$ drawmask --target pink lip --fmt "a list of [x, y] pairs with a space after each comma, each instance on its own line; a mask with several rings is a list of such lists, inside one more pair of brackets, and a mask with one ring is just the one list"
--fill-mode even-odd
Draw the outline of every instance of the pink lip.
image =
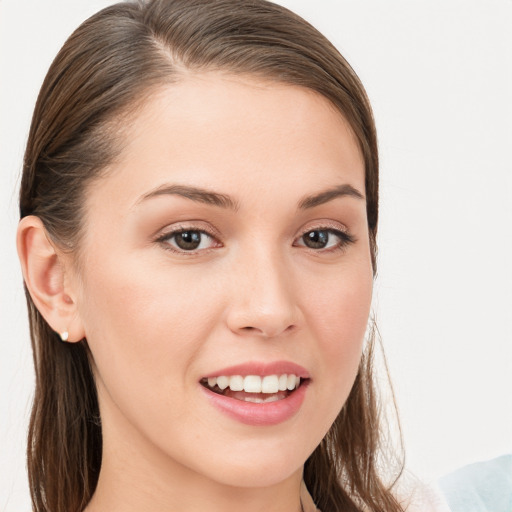
[[302, 378], [303, 379], [309, 379], [310, 376], [307, 370], [303, 367], [294, 363], [286, 361], [275, 361], [270, 363], [260, 362], [249, 362], [221, 369], [204, 376], [206, 378], [224, 376], [243, 375], [241, 376], [254, 375], [263, 376], [272, 375], [293, 374]]
[[298, 412], [304, 400], [309, 381], [302, 383], [300, 387], [294, 391], [286, 398], [274, 402], [264, 403], [253, 403], [235, 399], [216, 393], [201, 385], [200, 387], [212, 404], [225, 414], [234, 419], [247, 425], [258, 426], [267, 426], [276, 425], [289, 419]]
[[[244, 424], [255, 426], [267, 426], [279, 424], [289, 419], [298, 412], [303, 403], [310, 380], [301, 383], [300, 387], [292, 392], [285, 398], [274, 402], [262, 403], [251, 403], [225, 396], [214, 392], [201, 384], [200, 387], [212, 404], [223, 413]], [[245, 376], [250, 375], [266, 376], [271, 375], [293, 374], [304, 379], [310, 379], [310, 374], [303, 366], [287, 361], [276, 361], [272, 362], [249, 362], [224, 368], [208, 374], [202, 378], [239, 375]]]

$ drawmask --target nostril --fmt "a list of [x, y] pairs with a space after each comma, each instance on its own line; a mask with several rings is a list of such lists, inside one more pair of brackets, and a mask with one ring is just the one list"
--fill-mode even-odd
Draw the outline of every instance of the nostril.
[[242, 332], [256, 334], [269, 338], [270, 338], [287, 333], [289, 333], [295, 329], [295, 325], [288, 325], [284, 330], [277, 328], [272, 328], [270, 327], [267, 329], [256, 327], [251, 326], [247, 326], [240, 328], [241, 333]]
[[284, 333], [288, 333], [294, 330], [296, 326], [294, 325], [290, 325], [282, 332]]

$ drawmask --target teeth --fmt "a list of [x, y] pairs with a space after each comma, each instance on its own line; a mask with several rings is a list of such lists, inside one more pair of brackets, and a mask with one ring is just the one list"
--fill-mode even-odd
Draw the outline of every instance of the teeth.
[[246, 396], [243, 401], [254, 403], [267, 403], [276, 401], [280, 400], [278, 396], [274, 394], [266, 398], [262, 398], [256, 397]]
[[254, 393], [260, 393], [262, 390], [262, 381], [261, 377], [252, 375], [251, 375], [244, 377], [244, 386], [243, 388], [245, 392]]
[[[244, 377], [240, 375], [228, 376], [209, 377], [207, 380], [209, 387], [213, 388], [217, 385], [222, 391], [229, 387], [233, 391], [244, 391], [248, 393], [266, 393], [274, 395], [280, 391], [292, 390], [296, 389], [300, 386], [301, 378], [293, 374], [283, 374], [281, 375], [270, 375], [262, 377], [255, 375], [249, 375]], [[261, 399], [254, 397], [248, 397], [250, 401], [273, 401], [269, 399]]]
[[278, 376], [276, 375], [272, 375], [270, 376], [265, 376], [262, 381], [262, 384], [261, 389], [263, 393], [277, 393], [279, 389], [279, 383]]
[[244, 390], [244, 379], [242, 376], [236, 375], [238, 376], [231, 376], [229, 386], [232, 391], [240, 391]]
[[220, 376], [218, 377], [217, 378], [217, 386], [222, 390], [226, 389], [229, 385], [229, 383], [230, 379], [226, 376]]

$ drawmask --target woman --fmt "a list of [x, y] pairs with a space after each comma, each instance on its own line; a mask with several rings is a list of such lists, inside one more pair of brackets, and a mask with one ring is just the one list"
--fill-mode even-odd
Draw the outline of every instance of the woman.
[[404, 510], [387, 479], [376, 470], [381, 457], [379, 418], [372, 376], [373, 331], [367, 328], [375, 269], [378, 202], [378, 160], [375, 130], [369, 103], [356, 74], [329, 42], [308, 24], [285, 9], [260, 0], [157, 0], [113, 5], [89, 19], [70, 37], [52, 64], [38, 97], [26, 150], [20, 197], [18, 248], [27, 291], [36, 373], [36, 388], [28, 444], [28, 465], [33, 504], [36, 511], [225, 510], [333, 511]]

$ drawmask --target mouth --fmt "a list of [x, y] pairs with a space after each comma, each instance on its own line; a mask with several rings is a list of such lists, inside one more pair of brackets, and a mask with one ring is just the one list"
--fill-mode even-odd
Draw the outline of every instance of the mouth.
[[296, 392], [301, 387], [307, 385], [309, 379], [293, 374], [275, 374], [262, 376], [256, 375], [233, 375], [229, 376], [223, 375], [205, 378], [201, 379], [200, 384], [212, 392], [226, 397], [245, 402], [260, 404], [280, 401], [285, 399]]
[[311, 379], [309, 372], [303, 367], [290, 361], [259, 362], [255, 360], [248, 362], [222, 369], [201, 378], [199, 383], [207, 399], [217, 410], [240, 423], [256, 427], [273, 426], [286, 422], [298, 414], [304, 402]]

